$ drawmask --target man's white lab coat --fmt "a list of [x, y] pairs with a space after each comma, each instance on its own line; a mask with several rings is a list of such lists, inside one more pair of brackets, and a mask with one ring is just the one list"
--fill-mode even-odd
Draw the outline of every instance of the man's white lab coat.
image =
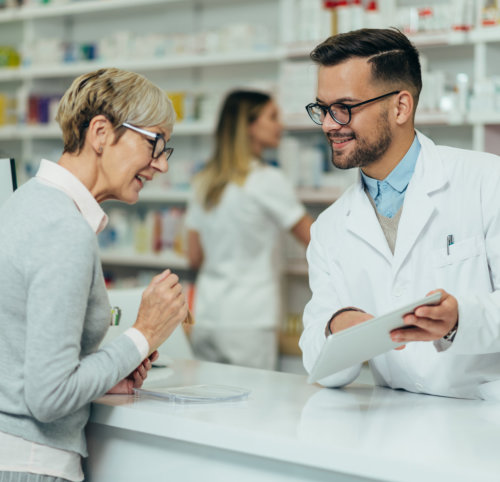
[[[414, 173], [407, 189], [398, 230], [394, 256], [390, 250], [374, 211], [360, 180], [335, 203], [322, 213], [311, 229], [312, 239], [307, 252], [312, 297], [304, 312], [304, 332], [300, 341], [306, 369], [310, 371], [325, 340], [325, 325], [335, 311], [346, 306], [357, 306], [376, 317], [421, 297], [434, 289], [442, 288], [457, 298], [459, 306], [459, 328], [453, 344], [445, 350], [442, 341], [409, 343], [404, 350], [389, 352], [371, 359], [370, 364], [376, 383], [380, 385], [439, 395], [469, 398], [481, 397], [478, 390], [481, 385], [500, 379], [500, 226], [500, 157], [489, 154], [439, 146], [418, 132], [421, 149]], [[360, 372], [360, 364], [321, 380], [324, 386], [342, 386], [354, 380]], [[447, 235], [453, 235], [454, 243], [447, 252]]]

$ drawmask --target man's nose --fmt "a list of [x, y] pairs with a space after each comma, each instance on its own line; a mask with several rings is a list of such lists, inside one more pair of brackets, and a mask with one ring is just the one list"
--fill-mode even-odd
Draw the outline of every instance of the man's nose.
[[333, 130], [338, 130], [343, 127], [343, 125], [338, 123], [335, 119], [333, 119], [329, 112], [327, 112], [323, 121], [322, 128], [322, 129], [325, 134]]

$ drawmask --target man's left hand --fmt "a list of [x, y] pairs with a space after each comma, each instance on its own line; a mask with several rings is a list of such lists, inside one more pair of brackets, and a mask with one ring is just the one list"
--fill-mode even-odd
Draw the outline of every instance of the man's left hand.
[[404, 323], [407, 327], [398, 329], [391, 331], [391, 339], [395, 342], [401, 342], [406, 343], [414, 341], [432, 341], [440, 339], [451, 331], [455, 326], [458, 320], [458, 303], [455, 297], [441, 289], [430, 291], [427, 295], [439, 292], [441, 293], [441, 299], [439, 304], [435, 305], [426, 305], [418, 307], [413, 314], [408, 314], [403, 317]]

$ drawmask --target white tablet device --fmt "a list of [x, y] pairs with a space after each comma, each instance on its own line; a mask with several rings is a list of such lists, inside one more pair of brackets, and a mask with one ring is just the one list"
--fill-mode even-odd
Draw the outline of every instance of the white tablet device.
[[409, 326], [403, 324], [403, 316], [413, 312], [418, 306], [438, 304], [442, 293], [438, 292], [415, 301], [391, 312], [333, 334], [327, 338], [317, 359], [309, 375], [308, 382], [312, 383], [356, 364], [370, 359], [404, 344], [393, 342], [390, 336], [390, 332], [398, 327]]

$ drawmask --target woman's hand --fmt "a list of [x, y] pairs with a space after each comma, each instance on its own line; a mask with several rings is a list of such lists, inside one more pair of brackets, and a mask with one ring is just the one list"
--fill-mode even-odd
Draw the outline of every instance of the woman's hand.
[[142, 362], [129, 376], [122, 380], [106, 393], [111, 394], [133, 394], [133, 388], [141, 388], [145, 379], [147, 378], [147, 372], [151, 369], [153, 361], [156, 361], [159, 355], [157, 351], [154, 351], [151, 355]]
[[142, 332], [146, 338], [149, 344], [151, 352], [155, 350], [167, 339], [177, 326], [180, 323], [185, 320], [188, 314], [188, 306], [180, 285], [178, 276], [167, 270], [153, 278], [150, 284], [144, 291], [136, 323], [135, 322], [134, 327]]

